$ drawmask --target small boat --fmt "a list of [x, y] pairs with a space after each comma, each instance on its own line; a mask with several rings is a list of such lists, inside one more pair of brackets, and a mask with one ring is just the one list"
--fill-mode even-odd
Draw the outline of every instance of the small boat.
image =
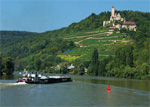
[[26, 84], [25, 80], [24, 80], [21, 78], [20, 77], [17, 81], [17, 84]]
[[29, 72], [26, 71], [22, 73], [20, 71], [20, 74], [22, 74], [22, 77], [17, 80], [17, 84], [26, 84], [26, 82], [25, 82], [27, 79], [27, 73]]

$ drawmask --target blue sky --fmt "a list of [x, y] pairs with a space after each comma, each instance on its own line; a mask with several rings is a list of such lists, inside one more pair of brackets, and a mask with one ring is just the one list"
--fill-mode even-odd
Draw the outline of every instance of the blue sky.
[[148, 0], [0, 0], [0, 30], [16, 30], [23, 31], [42, 32], [57, 29], [64, 27], [66, 27], [72, 23], [74, 22], [78, 22], [87, 17], [92, 13], [94, 13], [98, 14], [104, 11], [111, 11], [111, 7], [115, 5], [115, 9], [120, 10], [132, 10], [146, 12], [150, 12], [150, 1]]

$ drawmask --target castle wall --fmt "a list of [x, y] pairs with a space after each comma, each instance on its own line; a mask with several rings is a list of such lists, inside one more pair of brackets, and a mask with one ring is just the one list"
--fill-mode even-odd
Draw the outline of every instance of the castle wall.
[[103, 21], [103, 27], [107, 25], [107, 24], [111, 22], [109, 21]]

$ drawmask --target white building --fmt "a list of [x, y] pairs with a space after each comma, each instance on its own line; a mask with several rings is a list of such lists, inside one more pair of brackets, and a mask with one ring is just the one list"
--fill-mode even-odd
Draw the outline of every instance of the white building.
[[72, 65], [68, 66], [68, 68], [69, 70], [74, 68], [75, 67], [71, 64]]
[[136, 27], [137, 27], [135, 23], [136, 22], [130, 21], [126, 21], [122, 26], [122, 28], [126, 28], [127, 29], [136, 31]]

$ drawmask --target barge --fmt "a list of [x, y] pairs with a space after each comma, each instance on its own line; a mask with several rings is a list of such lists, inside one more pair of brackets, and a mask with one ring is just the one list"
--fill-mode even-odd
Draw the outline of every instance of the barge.
[[43, 76], [40, 74], [35, 73], [37, 74], [35, 74], [31, 73], [33, 74], [28, 73], [25, 75], [23, 75], [22, 79], [17, 81], [17, 83], [21, 83], [24, 82], [30, 84], [48, 84], [55, 83], [68, 82], [72, 82], [72, 79], [70, 77], [66, 76]]
[[46, 84], [55, 83], [66, 82], [70, 82], [73, 80], [69, 77], [65, 76], [47, 76], [49, 77], [45, 76], [43, 76], [39, 78], [33, 77], [35, 78], [29, 78], [24, 82], [31, 84]]

